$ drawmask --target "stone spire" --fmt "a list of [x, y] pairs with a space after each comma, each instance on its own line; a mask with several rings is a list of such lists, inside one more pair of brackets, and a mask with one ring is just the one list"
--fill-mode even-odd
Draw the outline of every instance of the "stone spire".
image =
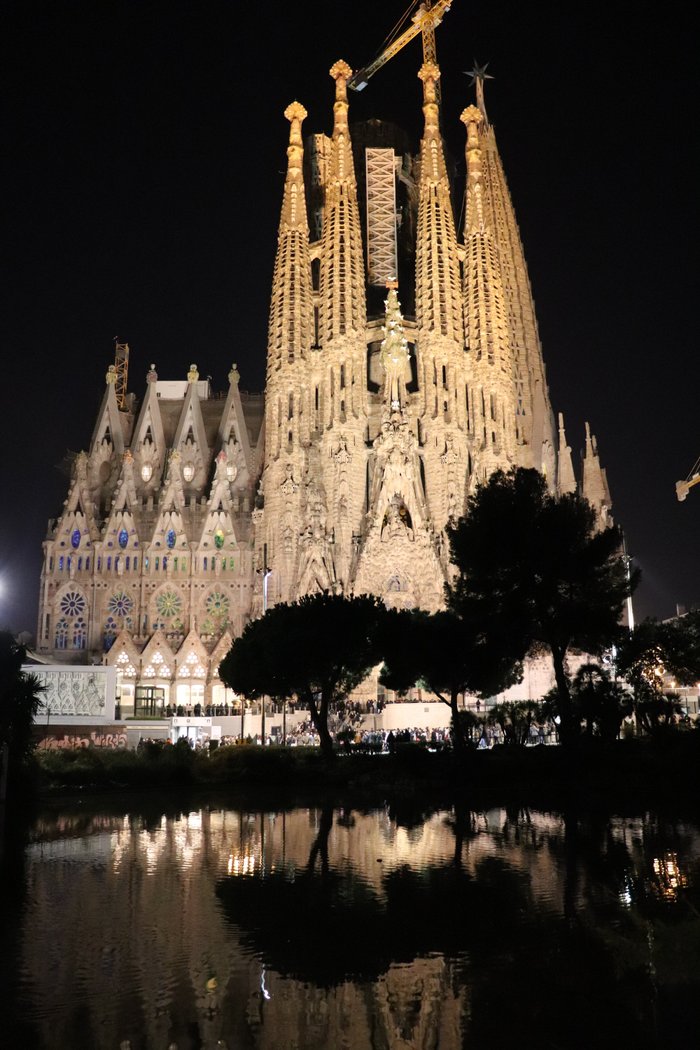
[[605, 471], [601, 467], [595, 436], [591, 434], [589, 423], [585, 422], [585, 451], [583, 461], [583, 471], [582, 494], [594, 508], [597, 515], [599, 528], [604, 528], [611, 524], [610, 513], [612, 505]]
[[559, 412], [558, 419], [559, 428], [558, 465], [557, 490], [559, 495], [575, 492], [577, 486], [571, 458], [571, 448], [567, 443], [564, 425], [564, 416]]
[[461, 344], [463, 340], [463, 332], [459, 257], [450, 192], [439, 126], [439, 109], [435, 91], [441, 72], [435, 63], [424, 63], [418, 74], [423, 83], [424, 134], [420, 154], [419, 203], [416, 254], [416, 312], [419, 331], [441, 335]]
[[475, 66], [478, 95], [483, 121], [478, 128], [480, 146], [482, 211], [485, 224], [490, 228], [505, 297], [505, 318], [509, 331], [509, 340], [514, 363], [517, 403], [518, 440], [521, 445], [520, 464], [545, 471], [550, 477], [554, 476], [554, 450], [556, 446], [553, 416], [549, 399], [534, 305], [526, 262], [513, 206], [497, 146], [493, 127], [486, 121], [483, 100], [482, 70]]
[[313, 342], [314, 324], [312, 294], [311, 266], [309, 252], [309, 235], [303, 177], [303, 149], [301, 126], [307, 112], [300, 103], [294, 102], [285, 109], [284, 115], [290, 122], [290, 136], [287, 152], [288, 164], [279, 230], [278, 245], [274, 271], [269, 326], [268, 353], [268, 375], [286, 362], [290, 363], [304, 357]]
[[469, 352], [469, 375], [471, 381], [482, 394], [473, 399], [472, 426], [476, 444], [495, 455], [495, 462], [503, 466], [514, 462], [517, 433], [514, 374], [506, 301], [491, 219], [485, 208], [481, 148], [479, 132], [484, 116], [478, 107], [470, 106], [461, 113], [461, 118], [467, 129], [466, 159], [467, 167], [467, 197], [465, 227], [464, 299], [466, 344]]
[[320, 299], [321, 303], [320, 340], [322, 346], [328, 346], [333, 340], [353, 332], [362, 333], [366, 324], [364, 263], [356, 184], [348, 122], [347, 82], [353, 72], [345, 61], [340, 60], [331, 67], [330, 74], [336, 82], [336, 90], [330, 168], [327, 184], [322, 238]]

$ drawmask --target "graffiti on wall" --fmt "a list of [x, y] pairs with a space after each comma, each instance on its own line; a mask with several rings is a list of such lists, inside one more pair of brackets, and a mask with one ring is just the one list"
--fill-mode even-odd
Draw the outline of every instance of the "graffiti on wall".
[[39, 741], [38, 748], [42, 750], [86, 748], [90, 747], [127, 748], [127, 733], [123, 731], [111, 732], [93, 731], [89, 733], [63, 734], [62, 736], [52, 735], [46, 736]]

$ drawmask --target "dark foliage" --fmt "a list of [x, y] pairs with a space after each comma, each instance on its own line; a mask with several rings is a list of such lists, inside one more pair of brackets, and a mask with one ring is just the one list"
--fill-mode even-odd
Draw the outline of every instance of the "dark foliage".
[[588, 502], [574, 493], [558, 497], [550, 495], [544, 477], [537, 471], [518, 468], [506, 473], [498, 470], [469, 499], [466, 516], [448, 530], [452, 559], [459, 573], [447, 592], [448, 607], [468, 622], [479, 623], [501, 668], [514, 669], [528, 654], [543, 650], [551, 653], [561, 709], [561, 732], [563, 743], [572, 739], [577, 731], [565, 665], [566, 654], [572, 649], [597, 655], [617, 639], [623, 603], [638, 579], [634, 573], [630, 580], [621, 551], [621, 534], [613, 527], [596, 532], [595, 513]]
[[380, 626], [385, 610], [380, 601], [371, 596], [346, 597], [322, 593], [303, 597], [295, 603], [276, 605], [261, 618], [249, 623], [220, 665], [220, 678], [235, 691], [249, 697], [271, 696], [279, 698], [296, 697], [308, 709], [319, 736], [323, 752], [328, 758], [334, 751], [328, 724], [331, 708], [343, 701], [381, 659]]
[[32, 729], [35, 717], [41, 705], [42, 687], [35, 676], [22, 670], [26, 654], [25, 648], [17, 643], [11, 633], [4, 631], [0, 633], [0, 748], [7, 747], [11, 771], [20, 768], [30, 758], [34, 748]]
[[652, 736], [662, 733], [675, 723], [683, 711], [671, 684], [692, 685], [700, 681], [700, 612], [693, 612], [665, 623], [649, 619], [638, 625], [634, 632], [622, 639], [617, 653], [617, 670], [632, 686], [637, 724]]
[[517, 680], [517, 668], [505, 666], [481, 627], [446, 610], [430, 615], [418, 610], [388, 612], [384, 623], [382, 643], [384, 659], [380, 680], [384, 685], [401, 693], [419, 683], [450, 708], [452, 715], [452, 737], [456, 750], [462, 751], [467, 747], [469, 727], [459, 708], [460, 695], [466, 693], [490, 694], [496, 681], [503, 687]]

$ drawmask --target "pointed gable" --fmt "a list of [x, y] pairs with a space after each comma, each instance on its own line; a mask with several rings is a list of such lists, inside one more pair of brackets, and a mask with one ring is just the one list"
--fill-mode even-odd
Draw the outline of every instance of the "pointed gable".
[[64, 509], [58, 520], [55, 534], [57, 546], [68, 551], [83, 552], [99, 540], [99, 529], [95, 520], [93, 499], [88, 486], [87, 475], [87, 454], [81, 451], [76, 457], [73, 470], [73, 475], [67, 499], [64, 504]]
[[106, 389], [91, 440], [91, 453], [93, 454], [102, 446], [107, 445], [120, 456], [124, 450], [124, 438], [116, 394], [116, 382], [117, 376], [115, 366], [111, 365], [106, 376]]
[[208, 676], [208, 670], [210, 661], [208, 652], [195, 631], [191, 630], [178, 650], [176, 658], [175, 678], [198, 681], [205, 681]]
[[179, 552], [186, 553], [189, 549], [189, 543], [182, 516], [179, 510], [171, 508], [167, 510], [162, 509], [151, 537], [151, 548], [155, 551], [159, 551], [166, 555], [170, 553], [176, 556]]
[[113, 644], [105, 656], [104, 661], [107, 666], [115, 667], [118, 673], [129, 679], [134, 679], [138, 676], [141, 663], [141, 655], [129, 631], [125, 629], [118, 634]]
[[[236, 365], [234, 363], [228, 376], [229, 388], [218, 431], [217, 440], [221, 450], [225, 452], [228, 471], [228, 479], [231, 483], [236, 482], [238, 486], [246, 485], [254, 475], [255, 469], [239, 387], [240, 376]], [[231, 467], [235, 470], [233, 477]]]
[[209, 510], [206, 517], [200, 540], [200, 549], [214, 553], [219, 551], [223, 554], [229, 553], [233, 550], [237, 549], [239, 545], [231, 513], [227, 510]]
[[201, 408], [197, 383], [200, 376], [194, 363], [188, 373], [188, 386], [173, 443], [173, 450], [180, 454], [182, 465], [182, 478], [186, 485], [200, 485], [204, 483], [211, 453], [207, 440], [205, 426]]
[[132, 437], [132, 450], [135, 461], [135, 481], [152, 491], [157, 488], [166, 461], [167, 445], [157, 392], [158, 374], [152, 364], [147, 377], [147, 390]]
[[172, 679], [175, 662], [174, 653], [170, 647], [163, 631], [158, 628], [154, 633], [144, 649], [141, 658], [143, 679]]

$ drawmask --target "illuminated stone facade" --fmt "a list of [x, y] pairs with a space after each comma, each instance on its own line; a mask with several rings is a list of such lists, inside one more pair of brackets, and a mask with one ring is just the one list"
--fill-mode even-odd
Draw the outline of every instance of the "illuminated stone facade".
[[[89, 449], [76, 457], [67, 500], [45, 539], [37, 649], [55, 660], [106, 661], [118, 669], [123, 697], [150, 686], [168, 703], [184, 705], [223, 699], [215, 668], [235, 637], [264, 606], [322, 589], [344, 594], [374, 592], [390, 606], [439, 609], [449, 571], [445, 526], [463, 513], [469, 493], [496, 468], [533, 467], [543, 472], [552, 491], [570, 492], [577, 486], [561, 414], [556, 424], [549, 397], [528, 275], [515, 215], [482, 94], [465, 110], [467, 183], [464, 227], [457, 230], [438, 114], [439, 67], [430, 61], [421, 67], [424, 126], [418, 157], [372, 154], [383, 181], [367, 214], [381, 224], [386, 252], [393, 250], [381, 201], [394, 208], [386, 173], [394, 166], [397, 188], [409, 202], [401, 230], [413, 229], [414, 277], [380, 289], [367, 283], [363, 226], [348, 115], [349, 66], [340, 60], [330, 70], [335, 86], [333, 135], [313, 135], [305, 163], [302, 125], [307, 111], [296, 101], [284, 111], [290, 126], [287, 169], [271, 298], [265, 395], [242, 394], [235, 365], [225, 394], [215, 395], [193, 365], [185, 381], [161, 381], [152, 365], [140, 406], [132, 394], [118, 401], [115, 368], [111, 368]], [[587, 426], [582, 490], [606, 522], [611, 502], [595, 444]], [[415, 316], [402, 315], [402, 297]]]
[[[313, 227], [317, 229], [318, 200], [323, 201], [320, 239], [310, 240], [303, 173], [302, 107], [296, 102], [284, 113], [291, 123], [287, 173], [274, 278], [268, 349], [264, 465], [255, 528], [257, 566], [268, 570], [267, 601], [284, 601], [321, 588], [343, 593], [375, 592], [390, 606], [439, 609], [449, 571], [445, 526], [463, 513], [469, 493], [496, 469], [522, 465], [543, 471], [552, 491], [568, 492], [577, 487], [561, 415], [556, 426], [549, 398], [528, 275], [515, 215], [482, 95], [461, 114], [466, 127], [467, 205], [463, 231], [455, 229], [451, 190], [439, 126], [437, 93], [440, 71], [433, 62], [422, 65], [424, 131], [418, 158], [393, 158], [398, 181], [405, 170], [411, 171], [415, 237], [414, 287], [404, 289], [416, 316], [403, 318], [395, 282], [389, 280], [383, 319], [364, 307], [373, 300], [366, 280], [361, 217], [348, 120], [348, 66], [341, 60], [329, 71], [335, 82], [334, 124], [331, 138], [316, 135], [311, 139]], [[593, 438], [587, 433], [582, 489], [605, 521], [611, 501]], [[255, 611], [263, 605], [258, 592]]]

